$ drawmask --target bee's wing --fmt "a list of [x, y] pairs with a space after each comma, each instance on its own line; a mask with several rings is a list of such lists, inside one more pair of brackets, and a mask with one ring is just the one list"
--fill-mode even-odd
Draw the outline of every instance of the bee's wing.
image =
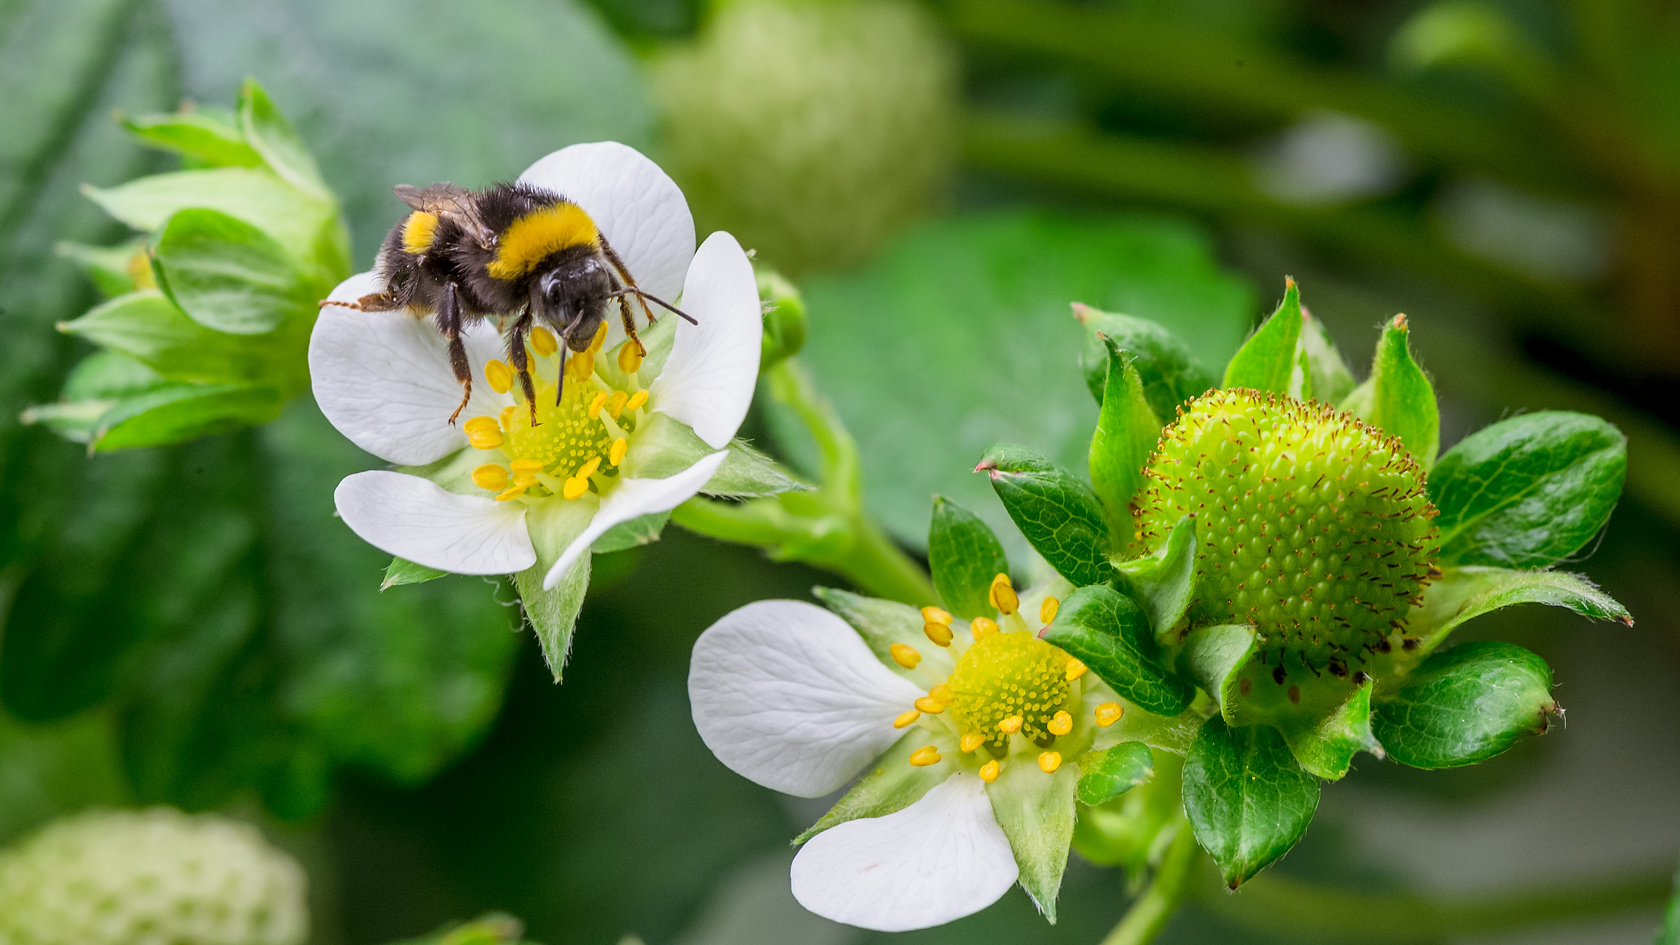
[[393, 193], [413, 210], [433, 213], [452, 219], [470, 234], [486, 249], [495, 242], [494, 234], [479, 215], [472, 191], [449, 182], [441, 182], [424, 188], [402, 185], [393, 186]]

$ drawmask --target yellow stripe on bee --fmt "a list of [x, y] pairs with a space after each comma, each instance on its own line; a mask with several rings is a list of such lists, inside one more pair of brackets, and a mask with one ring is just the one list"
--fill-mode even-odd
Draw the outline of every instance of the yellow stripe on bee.
[[514, 221], [501, 236], [496, 255], [486, 268], [489, 276], [506, 281], [515, 280], [525, 275], [551, 254], [574, 246], [595, 244], [599, 237], [598, 229], [586, 212], [576, 204], [564, 201], [527, 214]]
[[421, 255], [428, 251], [432, 244], [439, 220], [437, 214], [425, 211], [415, 211], [408, 216], [403, 224], [401, 237], [404, 250], [412, 255]]

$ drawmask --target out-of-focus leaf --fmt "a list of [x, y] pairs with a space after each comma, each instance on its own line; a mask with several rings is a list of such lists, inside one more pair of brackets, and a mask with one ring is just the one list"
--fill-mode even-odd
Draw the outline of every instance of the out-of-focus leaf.
[[322, 178], [308, 147], [258, 82], [248, 78], [242, 86], [238, 108], [238, 123], [244, 140], [270, 170], [292, 185], [323, 200], [332, 200], [332, 195]]
[[1437, 402], [1431, 383], [1413, 359], [1409, 349], [1409, 330], [1402, 315], [1397, 317], [1386, 325], [1378, 344], [1368, 385], [1368, 402], [1358, 415], [1384, 431], [1397, 437], [1427, 471], [1434, 465], [1439, 446], [1439, 418]]
[[93, 449], [103, 452], [132, 448], [168, 445], [268, 422], [278, 416], [286, 401], [285, 394], [269, 384], [229, 384], [169, 384], [121, 400], [100, 417], [92, 442]]
[[1356, 386], [1353, 376], [1323, 324], [1303, 309], [1304, 322], [1300, 341], [1301, 351], [1307, 360], [1311, 394], [1313, 399], [1332, 404], [1339, 404]]
[[324, 287], [302, 274], [283, 247], [259, 229], [221, 212], [203, 209], [186, 209], [172, 215], [155, 239], [154, 263], [161, 288], [189, 318], [208, 328], [237, 335], [254, 335], [274, 332], [289, 321], [310, 321]]
[[1144, 384], [1136, 367], [1127, 361], [1124, 352], [1111, 344], [1109, 368], [1105, 393], [1088, 455], [1088, 467], [1093, 487], [1102, 504], [1110, 533], [1110, 547], [1119, 548], [1128, 543], [1133, 525], [1130, 508], [1131, 499], [1144, 482], [1143, 470], [1160, 436], [1162, 423], [1146, 398]]
[[1396, 761], [1419, 768], [1450, 768], [1477, 763], [1502, 753], [1524, 735], [1545, 733], [1550, 715], [1559, 710], [1551, 694], [1552, 674], [1548, 665], [1537, 655], [1521, 647], [1501, 642], [1470, 642], [1434, 653], [1407, 676], [1397, 691], [1375, 706], [1374, 730], [1383, 747]]
[[119, 806], [129, 801], [108, 721], [103, 714], [89, 713], [52, 725], [38, 726], [21, 723], [0, 712], [0, 848], [26, 831], [49, 820], [93, 806]]
[[1107, 803], [1150, 779], [1154, 773], [1153, 755], [1148, 745], [1135, 741], [1126, 741], [1104, 750], [1089, 752], [1079, 760], [1081, 774], [1078, 783], [1078, 797], [1081, 803], [1091, 806]]
[[182, 155], [204, 167], [256, 167], [263, 163], [262, 157], [247, 143], [239, 128], [207, 112], [195, 109], [162, 114], [152, 114], [123, 119], [123, 125], [136, 139], [150, 146]]
[[1299, 767], [1278, 731], [1262, 724], [1229, 729], [1223, 718], [1216, 715], [1205, 722], [1185, 759], [1183, 775], [1184, 808], [1198, 842], [1216, 859], [1226, 884], [1234, 889], [1289, 850], [1305, 832], [1316, 809], [1320, 791], [1318, 781]]
[[207, 328], [190, 318], [157, 290], [142, 290], [115, 298], [60, 326], [61, 330], [125, 355], [175, 379], [206, 381], [233, 381], [296, 376], [298, 365], [281, 363], [280, 355], [297, 353], [287, 349], [300, 347], [292, 337], [236, 337]]
[[1043, 638], [1084, 662], [1089, 669], [1123, 697], [1157, 715], [1171, 718], [1186, 710], [1194, 696], [1194, 688], [1177, 677], [1167, 674], [1155, 657], [1155, 649], [1145, 613], [1129, 599], [1106, 585], [1093, 585], [1077, 589], [1062, 602], [1051, 625], [1042, 633]]
[[1001, 544], [984, 521], [954, 502], [941, 496], [935, 496], [928, 542], [931, 577], [943, 603], [952, 613], [963, 620], [992, 615], [996, 610], [989, 598], [990, 585], [997, 574], [1008, 574], [1009, 568]]
[[988, 450], [977, 469], [987, 474], [995, 492], [1020, 532], [1045, 560], [1076, 587], [1105, 581], [1113, 571], [1107, 559], [1109, 531], [1100, 502], [1089, 486], [1064, 469], [1025, 448], [1001, 444]]
[[1292, 279], [1287, 282], [1284, 298], [1272, 315], [1255, 331], [1232, 358], [1227, 366], [1221, 386], [1227, 388], [1242, 387], [1275, 394], [1298, 396], [1302, 385], [1298, 352], [1302, 326], [1302, 317], [1298, 287]]
[[1122, 314], [1099, 311], [1081, 303], [1075, 303], [1072, 308], [1076, 318], [1086, 330], [1086, 342], [1080, 358], [1087, 385], [1100, 405], [1103, 401], [1109, 370], [1110, 350], [1118, 348], [1138, 372], [1150, 407], [1158, 418], [1172, 419], [1178, 405], [1214, 387], [1214, 380], [1199, 364], [1188, 345], [1163, 326], [1155, 322]]
[[146, 240], [142, 237], [112, 246], [92, 246], [69, 241], [60, 241], [55, 247], [57, 254], [75, 263], [94, 284], [101, 294], [109, 298], [134, 291], [137, 287], [137, 275], [150, 279], [149, 262], [146, 256]]

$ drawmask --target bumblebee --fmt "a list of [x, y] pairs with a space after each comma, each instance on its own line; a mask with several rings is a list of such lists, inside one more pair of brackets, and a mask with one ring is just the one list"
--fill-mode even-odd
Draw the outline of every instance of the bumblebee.
[[607, 315], [608, 303], [616, 299], [626, 333], [645, 356], [626, 297], [635, 296], [651, 323], [654, 319], [649, 300], [693, 323], [688, 315], [639, 288], [622, 260], [581, 206], [552, 191], [520, 183], [494, 185], [477, 192], [446, 182], [423, 188], [399, 185], [393, 191], [412, 211], [391, 229], [381, 245], [376, 268], [385, 289], [350, 302], [324, 301], [320, 305], [339, 305], [362, 311], [408, 310], [420, 317], [431, 314], [447, 343], [452, 371], [463, 388], [463, 398], [448, 422], [453, 425], [471, 397], [473, 376], [462, 336], [464, 327], [490, 317], [506, 329], [508, 355], [536, 424], [533, 383], [529, 370], [525, 338], [539, 321], [552, 329], [570, 351], [586, 350]]

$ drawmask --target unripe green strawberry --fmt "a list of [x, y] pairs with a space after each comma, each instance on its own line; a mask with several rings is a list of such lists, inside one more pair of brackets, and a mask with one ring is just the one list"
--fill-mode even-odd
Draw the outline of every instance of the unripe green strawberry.
[[0, 854], [0, 945], [301, 945], [308, 932], [304, 874], [291, 857], [269, 845], [253, 827], [214, 816], [188, 816], [167, 807], [134, 812], [93, 812], [53, 823]]
[[1196, 626], [1230, 623], [1253, 624], [1260, 636], [1260, 655], [1278, 681], [1297, 670], [1341, 676], [1359, 672], [1370, 654], [1388, 650], [1399, 638], [1390, 639], [1429, 581], [1437, 548], [1423, 470], [1397, 439], [1331, 406], [1240, 389], [1213, 391], [1189, 403], [1163, 434], [1144, 472], [1149, 481], [1136, 498], [1137, 539], [1149, 549], [1157, 548], [1184, 514], [1196, 515], [1198, 586], [1189, 619]]

